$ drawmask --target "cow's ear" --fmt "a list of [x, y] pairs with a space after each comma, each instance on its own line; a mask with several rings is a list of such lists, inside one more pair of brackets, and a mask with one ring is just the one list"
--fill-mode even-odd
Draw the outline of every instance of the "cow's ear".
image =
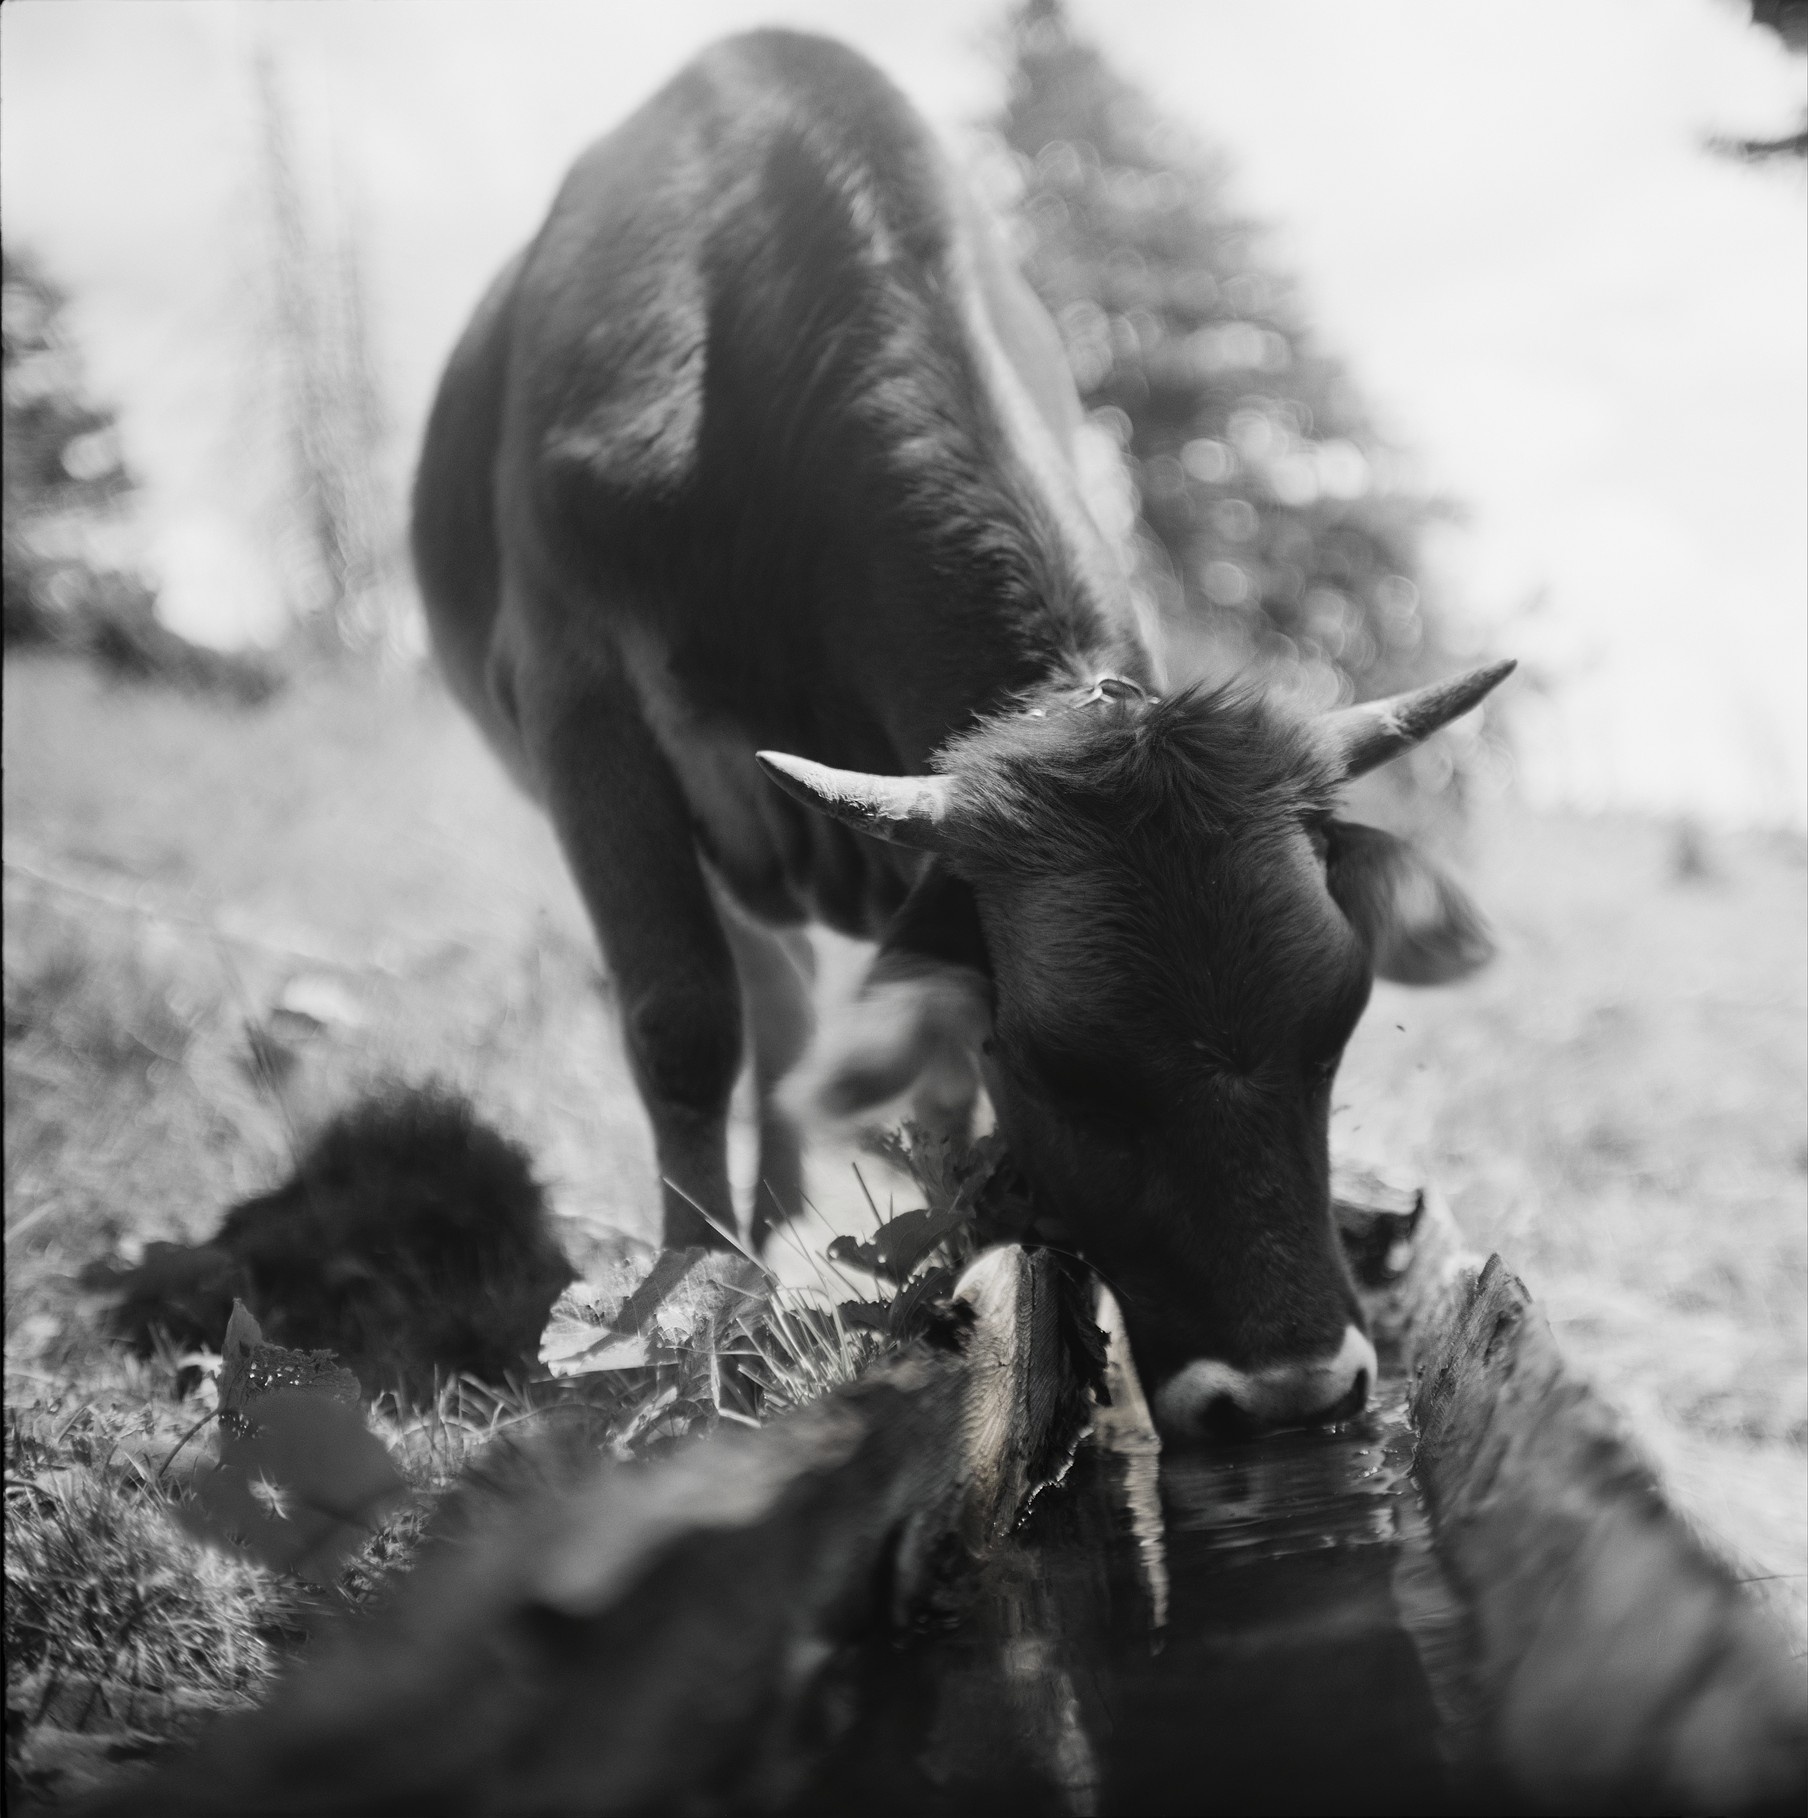
[[959, 1100], [971, 1101], [977, 1080], [973, 1055], [991, 1032], [992, 991], [976, 909], [970, 888], [933, 859], [895, 918], [856, 997], [841, 1013], [825, 1018], [810, 1052], [784, 1084], [781, 1097], [794, 1116], [842, 1120], [862, 1118], [911, 1093], [925, 1115], [944, 1100], [952, 1122], [958, 1122]]
[[1492, 956], [1494, 947], [1482, 918], [1463, 890], [1408, 842], [1379, 829], [1333, 819], [1325, 827], [1327, 880], [1330, 893], [1369, 948], [1377, 976], [1415, 986], [1447, 983], [1473, 972]]

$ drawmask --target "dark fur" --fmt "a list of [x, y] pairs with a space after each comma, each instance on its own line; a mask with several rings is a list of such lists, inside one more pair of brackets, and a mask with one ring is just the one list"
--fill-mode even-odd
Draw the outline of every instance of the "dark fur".
[[1329, 1223], [1326, 1124], [1331, 1074], [1370, 991], [1371, 957], [1364, 934], [1343, 910], [1323, 859], [1341, 830], [1329, 813], [1338, 778], [1313, 730], [1239, 690], [1186, 690], [1166, 699], [1104, 699], [1061, 685], [953, 740], [935, 763], [957, 786], [939, 857], [945, 895], [969, 891], [995, 983], [995, 1025], [984, 1073], [1002, 1123], [1039, 1196], [1115, 1284], [1153, 1381], [1202, 1351], [1247, 1365], [1332, 1349], [1343, 1327], [1362, 1318]]
[[960, 809], [951, 833], [965, 866], [984, 870], [988, 854], [1007, 854], [1011, 869], [1042, 868], [1066, 876], [1085, 862], [1099, 842], [1155, 822], [1189, 844], [1214, 841], [1255, 826], [1286, 827], [1331, 811], [1340, 779], [1308, 726], [1279, 714], [1261, 698], [1233, 685], [1215, 689], [1187, 688], [1160, 700], [1087, 700], [1088, 690], [1045, 691], [1024, 704], [1042, 708], [1039, 717], [1018, 709], [986, 720], [938, 752], [933, 767], [958, 780]]
[[[684, 641], [688, 683], [707, 704], [741, 715], [752, 697], [797, 720], [770, 729], [784, 749], [833, 749], [862, 729], [836, 726], [831, 679], [895, 722], [931, 667], [944, 667], [932, 722], [894, 728], [891, 756], [918, 768], [953, 724], [1011, 687], [1037, 682], [1062, 655], [1093, 648], [1105, 632], [987, 403], [951, 275], [961, 228], [949, 215], [933, 148], [912, 109], [868, 66], [839, 46], [786, 33], [759, 33], [709, 51], [634, 120], [581, 159], [554, 209], [555, 223], [579, 207], [622, 218], [649, 253], [654, 278], [587, 222], [600, 259], [588, 267], [591, 328], [632, 362], [659, 343], [663, 382], [577, 389], [563, 391], [537, 436], [544, 452], [536, 492], [564, 563], [650, 605], [679, 597], [702, 621]], [[889, 648], [904, 658], [902, 701], [874, 703], [873, 666]], [[834, 617], [857, 613], [860, 643], [849, 645]], [[662, 135], [658, 164], [635, 155], [656, 130]], [[710, 143], [706, 161], [687, 155], [698, 138]], [[799, 692], [796, 657], [816, 687]], [[643, 318], [649, 305], [667, 312], [657, 328]], [[637, 177], [651, 192], [629, 200]]]
[[269, 1342], [296, 1349], [331, 1349], [356, 1371], [367, 1393], [399, 1388], [416, 1401], [463, 1372], [493, 1384], [533, 1370], [550, 1303], [572, 1278], [524, 1152], [478, 1120], [467, 1103], [451, 1094], [417, 1090], [357, 1105], [324, 1128], [286, 1184], [230, 1209], [211, 1243], [199, 1246], [151, 1244], [140, 1266], [112, 1278], [123, 1291], [113, 1323], [143, 1352], [160, 1330], [180, 1347], [219, 1348], [234, 1297], [245, 1299]]
[[[1077, 414], [1056, 336], [1026, 291], [971, 232], [930, 134], [895, 90], [853, 53], [820, 40], [771, 31], [716, 46], [576, 163], [535, 240], [499, 279], [453, 356], [430, 421], [415, 492], [414, 552], [436, 644], [453, 685], [557, 826], [616, 978], [627, 1050], [654, 1128], [672, 1242], [719, 1242], [690, 1202], [731, 1218], [722, 1126], [744, 1040], [741, 984], [748, 984], [756, 1027], [805, 1028], [796, 1003], [762, 1002], [697, 861], [758, 919], [780, 925], [812, 917], [875, 938], [904, 902], [919, 861], [810, 813], [766, 784], [750, 754], [770, 745], [862, 770], [920, 771], [949, 735], [1058, 670], [1148, 669], [1123, 597], [1101, 598], [1073, 552], [1079, 520], [1058, 524], [985, 379], [967, 311], [989, 311], [1039, 411]], [[796, 1178], [776, 1117], [761, 1175]], [[763, 1192], [758, 1222], [793, 1208]]]
[[[841, 1094], [853, 1106], [927, 1059], [952, 1078], [948, 1049], [994, 1014], [985, 1074], [1012, 1148], [1122, 1294], [1139, 1349], [1157, 1371], [1196, 1354], [1248, 1365], [1327, 1352], [1360, 1313], [1331, 1228], [1325, 1150], [1330, 1072], [1367, 995], [1372, 961], [1452, 969], [1436, 914], [1403, 941], [1391, 924], [1395, 899], [1442, 901], [1404, 847], [1343, 832], [1328, 816], [1336, 775], [1311, 731], [1236, 693], [1090, 699], [1102, 673], [1155, 686], [1125, 584], [1081, 504], [1069, 457], [1079, 408], [1053, 325], [973, 221], [923, 124], [878, 73], [838, 45], [775, 31], [717, 45], [576, 163], [538, 236], [495, 286], [451, 360], [428, 430], [414, 501], [416, 564], [445, 671], [511, 766], [548, 807], [604, 946], [666, 1187], [667, 1242], [711, 1244], [732, 1220], [724, 1126], [750, 1008], [763, 1109], [755, 1235], [797, 1204], [797, 1140], [768, 1088], [799, 1055], [809, 1022], [796, 982], [720, 904], [703, 867], [759, 922], [818, 920], [885, 942], [873, 978], [891, 986], [890, 1053], [848, 1059]], [[929, 860], [798, 804], [754, 768], [759, 748], [887, 776], [943, 769], [958, 785], [943, 848]], [[941, 1009], [910, 1014], [912, 985], [940, 969]]]

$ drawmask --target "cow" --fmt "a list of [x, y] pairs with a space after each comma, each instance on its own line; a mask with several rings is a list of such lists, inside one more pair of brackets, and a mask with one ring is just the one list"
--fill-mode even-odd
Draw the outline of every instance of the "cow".
[[[1462, 975], [1489, 951], [1481, 920], [1456, 886], [1404, 841], [1337, 817], [1338, 789], [1475, 705], [1512, 665], [1306, 720], [1239, 686], [1166, 689], [1123, 564], [1090, 515], [1074, 461], [1081, 411], [1056, 332], [916, 112], [868, 62], [822, 38], [766, 30], [715, 45], [576, 161], [534, 240], [502, 271], [452, 355], [429, 420], [414, 495], [413, 548], [434, 642], [448, 683], [555, 827], [614, 979], [625, 1050], [653, 1131], [668, 1244], [722, 1244], [737, 1227], [725, 1152], [728, 1103], [748, 1046], [761, 1110], [754, 1241], [796, 1207], [802, 1181], [794, 1069], [817, 1107], [855, 1117], [928, 1078], [953, 1119], [982, 1077], [1000, 1129], [1041, 1203], [1114, 1290], [1160, 1420], [1173, 1433], [1315, 1421], [1361, 1408], [1377, 1364], [1332, 1222], [1327, 1175], [1330, 1083], [1376, 976], [1430, 983]], [[854, 1018], [814, 1048], [803, 928], [813, 921], [878, 944]]]

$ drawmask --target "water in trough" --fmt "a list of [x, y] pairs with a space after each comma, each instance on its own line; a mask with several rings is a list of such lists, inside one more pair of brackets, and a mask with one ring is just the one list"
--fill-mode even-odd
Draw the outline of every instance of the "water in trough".
[[1402, 1378], [1386, 1378], [1368, 1414], [1336, 1428], [1161, 1452], [1105, 1417], [1060, 1484], [1045, 1491], [1020, 1529], [986, 1567], [976, 1595], [944, 1628], [876, 1651], [863, 1663], [858, 1717], [797, 1810], [966, 1813], [1439, 1812], [1501, 1810], [1473, 1768], [1464, 1611], [1432, 1552], [1427, 1516], [1409, 1472], [1413, 1441]]

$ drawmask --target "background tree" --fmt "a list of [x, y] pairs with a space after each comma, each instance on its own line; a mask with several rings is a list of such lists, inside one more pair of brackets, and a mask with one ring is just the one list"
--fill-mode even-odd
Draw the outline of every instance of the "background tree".
[[96, 543], [117, 539], [132, 478], [122, 461], [112, 411], [88, 398], [80, 364], [63, 324], [67, 298], [28, 254], [8, 246], [3, 252], [4, 490], [5, 640], [10, 643], [52, 636], [97, 583]]
[[[1442, 507], [1411, 485], [1405, 461], [1385, 443], [1342, 366], [1314, 342], [1295, 284], [1261, 258], [1259, 228], [1226, 204], [1226, 161], [1169, 120], [1074, 32], [1058, 0], [1029, 0], [1008, 21], [1008, 96], [994, 126], [1015, 159], [1025, 272], [1057, 321], [1091, 421], [1118, 441], [1134, 488], [1143, 578], [1162, 606], [1179, 668], [1208, 675], [1253, 669], [1319, 703], [1383, 694], [1449, 668], [1437, 612], [1418, 585], [1418, 541]], [[1436, 793], [1451, 781], [1462, 736], [1435, 742], [1397, 775], [1409, 792]]]
[[298, 153], [292, 113], [275, 61], [265, 51], [253, 67], [262, 139], [260, 317], [249, 395], [256, 418], [267, 420], [274, 440], [269, 506], [289, 616], [302, 645], [321, 657], [394, 645], [405, 609], [400, 588], [401, 515], [385, 462], [390, 427], [371, 346], [363, 235], [343, 174], [330, 209], [310, 199]]
[[256, 659], [200, 649], [167, 628], [156, 615], [156, 590], [134, 562], [137, 539], [128, 509], [136, 483], [124, 460], [113, 410], [89, 397], [76, 348], [66, 327], [67, 298], [29, 254], [8, 246], [0, 256], [0, 298], [3, 302], [4, 636], [7, 647], [43, 643], [87, 656], [116, 673], [227, 694], [245, 701], [263, 700], [276, 686], [273, 673]]

